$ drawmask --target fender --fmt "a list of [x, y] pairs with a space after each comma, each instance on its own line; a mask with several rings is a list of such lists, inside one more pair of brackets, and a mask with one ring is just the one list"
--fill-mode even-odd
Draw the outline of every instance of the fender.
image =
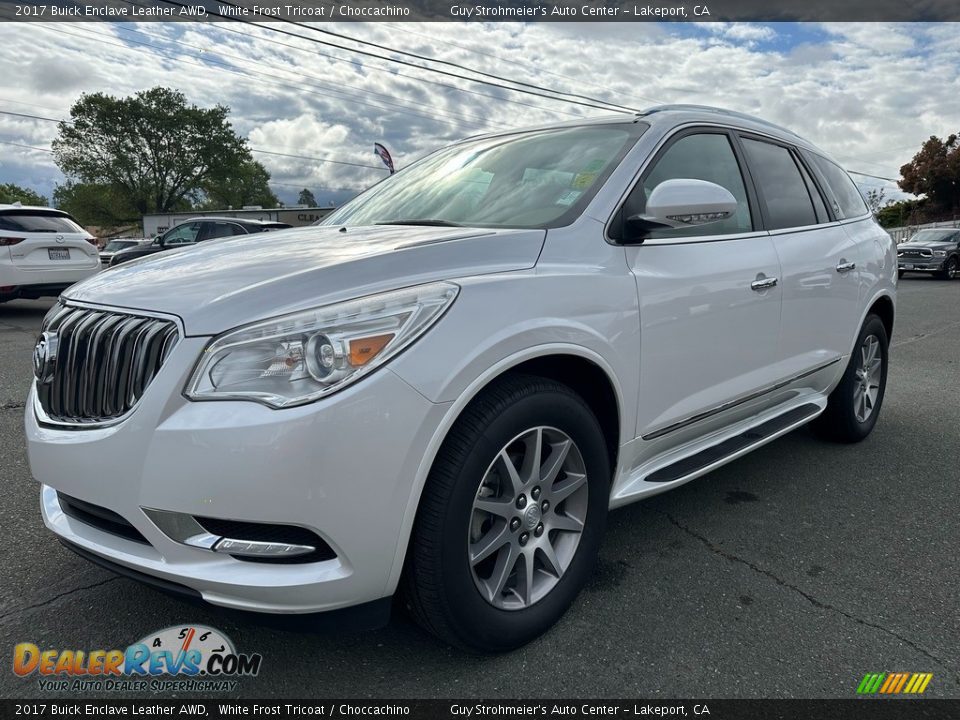
[[441, 445], [449, 431], [468, 403], [495, 379], [512, 368], [531, 359], [553, 355], [573, 355], [591, 361], [601, 368], [610, 380], [622, 415], [624, 404], [623, 391], [615, 372], [606, 360], [596, 352], [581, 345], [562, 343], [552, 343], [533, 346], [504, 358], [491, 366], [462, 392], [450, 406], [430, 440], [416, 473], [400, 530], [393, 564], [385, 590], [386, 596], [395, 593], [401, 575], [413, 525], [428, 475]]
[[[853, 337], [850, 344], [850, 351], [844, 359], [844, 368], [846, 368], [846, 362], [856, 349], [856, 344], [857, 338], [867, 316], [874, 305], [880, 298], [884, 297], [890, 300], [894, 307], [894, 321], [896, 316], [896, 301], [895, 294], [886, 288], [879, 288], [873, 294], [867, 303], [865, 303], [856, 327], [856, 332]], [[892, 339], [888, 337], [888, 341]]]

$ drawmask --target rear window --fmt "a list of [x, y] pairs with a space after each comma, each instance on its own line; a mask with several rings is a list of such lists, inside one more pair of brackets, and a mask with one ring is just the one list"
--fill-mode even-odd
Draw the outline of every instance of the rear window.
[[862, 196], [855, 184], [844, 170], [832, 162], [818, 155], [812, 153], [808, 155], [825, 178], [830, 190], [835, 198], [834, 209], [838, 219], [844, 219], [862, 216], [868, 211]]
[[14, 210], [0, 212], [0, 230], [19, 232], [66, 233], [84, 233], [85, 231], [68, 216], [57, 213], [45, 213], [41, 211], [22, 211]]

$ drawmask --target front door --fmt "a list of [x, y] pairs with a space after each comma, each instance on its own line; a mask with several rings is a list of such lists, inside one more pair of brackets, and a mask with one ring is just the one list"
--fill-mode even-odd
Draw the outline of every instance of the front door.
[[775, 382], [775, 362], [780, 323], [781, 290], [779, 285], [780, 265], [772, 240], [762, 228], [732, 138], [725, 130], [695, 129], [680, 132], [662, 149], [624, 204], [626, 216], [642, 212], [648, 195], [661, 181], [688, 178], [710, 181], [728, 189], [738, 201], [738, 212], [728, 219], [692, 228], [654, 230], [642, 244], [626, 247], [627, 259], [636, 279], [641, 321], [640, 390], [637, 433], [645, 439], [654, 439], [718, 413]]

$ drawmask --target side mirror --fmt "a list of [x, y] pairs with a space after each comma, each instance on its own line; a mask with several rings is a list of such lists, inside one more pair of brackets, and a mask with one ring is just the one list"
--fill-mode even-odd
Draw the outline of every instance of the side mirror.
[[626, 242], [641, 242], [652, 229], [683, 228], [708, 224], [729, 218], [737, 211], [737, 201], [728, 190], [715, 183], [694, 179], [670, 179], [662, 182], [655, 187], [647, 201], [645, 213], [628, 217], [625, 222], [624, 233]]

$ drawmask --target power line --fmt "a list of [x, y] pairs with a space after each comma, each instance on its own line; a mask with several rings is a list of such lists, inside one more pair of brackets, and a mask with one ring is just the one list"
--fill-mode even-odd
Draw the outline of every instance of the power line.
[[[462, 93], [493, 99], [499, 102], [508, 103], [540, 110], [547, 113], [560, 114], [570, 117], [584, 117], [571, 112], [551, 109], [538, 105], [465, 88], [431, 79], [409, 74], [356, 60], [341, 57], [320, 51], [302, 47], [263, 36], [245, 32], [221, 24], [216, 26], [216, 30], [229, 32], [235, 34], [299, 51], [305, 53], [312, 54], [331, 59], [337, 62], [353, 65], [368, 70], [386, 73], [393, 77], [400, 77], [449, 89]], [[309, 42], [310, 38], [301, 38]], [[132, 0], [122, 0], [128, 3]]]
[[[42, 29], [83, 39], [88, 39], [90, 35], [118, 40], [119, 43], [106, 42], [102, 43], [129, 51], [138, 51], [122, 43], [128, 42], [153, 48], [158, 52], [179, 62], [209, 70], [214, 69], [240, 76], [248, 80], [255, 79], [250, 75], [271, 78], [271, 87], [285, 87], [301, 93], [305, 92], [312, 95], [347, 100], [355, 104], [395, 113], [420, 117], [442, 123], [458, 126], [464, 124], [482, 128], [490, 125], [488, 122], [481, 122], [459, 118], [458, 122], [451, 119], [414, 111], [402, 106], [389, 107], [360, 100], [350, 96], [341, 91], [336, 94], [314, 90], [291, 84], [287, 79], [258, 71], [242, 68], [209, 58], [201, 62], [192, 62], [188, 59], [174, 54], [170, 51], [147, 42], [132, 40], [122, 40], [114, 36], [89, 30], [84, 34], [69, 32], [63, 28], [52, 28], [41, 25]], [[219, 66], [211, 69], [210, 64]]]
[[[416, 31], [395, 23], [383, 23], [384, 26], [409, 34], [427, 38], [432, 42], [447, 45], [474, 54], [494, 59], [507, 64], [518, 64], [516, 60], [505, 58], [492, 53], [458, 44]], [[538, 72], [572, 82], [582, 82], [607, 92], [617, 94], [615, 90], [585, 78], [575, 78], [552, 71], [528, 62], [524, 65]], [[636, 98], [655, 104], [661, 104], [661, 101], [640, 95], [635, 95]]]
[[[315, 156], [308, 156], [281, 152], [253, 147], [249, 147], [249, 151], [264, 154], [304, 160], [379, 170], [387, 169], [380, 166], [359, 163]], [[73, 124], [73, 121], [67, 120], [62, 120], [41, 116], [13, 112], [4, 110], [0, 110], [0, 115], [9, 115], [47, 122]], [[37, 148], [29, 146], [22, 146], [51, 153], [54, 151], [41, 148]], [[15, 144], [13, 143], [3, 143], [6, 144]]]
[[[263, 25], [237, 17], [224, 15], [208, 11], [208, 15], [225, 19], [318, 44], [336, 48], [357, 54], [375, 58], [389, 62], [406, 66], [467, 81], [486, 85], [514, 92], [546, 98], [554, 101], [594, 108], [610, 112], [616, 107], [611, 102], [603, 105], [575, 100], [509, 86], [487, 80], [466, 77], [439, 68], [427, 67], [397, 58], [392, 58], [367, 51], [309, 37], [268, 25]], [[271, 18], [319, 32], [328, 32], [309, 26], [303, 26], [298, 23], [282, 18]], [[164, 2], [179, 7], [188, 7], [173, 0], [160, 0]], [[615, 110], [619, 112], [636, 113], [635, 109]], [[517, 81], [501, 78], [504, 82], [522, 84]], [[402, 51], [391, 51], [400, 54], [407, 54]], [[428, 62], [432, 61], [428, 58], [422, 58]], [[559, 93], [563, 91], [547, 91]], [[365, 42], [350, 39], [356, 42]]]
[[0, 141], [0, 144], [29, 149], [53, 154], [53, 152], [51, 149], [43, 148], [17, 143], [6, 141]]
[[[307, 75], [300, 70], [273, 67], [248, 57], [227, 53], [215, 48], [212, 53], [218, 56], [230, 58], [259, 67], [267, 67], [298, 76], [298, 78], [310, 78], [313, 82], [313, 86], [324, 88], [335, 94], [334, 97], [344, 96], [343, 99], [352, 99], [356, 94], [377, 96], [388, 100], [379, 100], [389, 106], [411, 111], [409, 106], [401, 103], [387, 102], [399, 100], [394, 96], [363, 89], [345, 90], [329, 84], [321, 82], [313, 76]], [[473, 116], [458, 115], [441, 111], [436, 111], [443, 117], [469, 124], [502, 128], [491, 123], [486, 119]], [[170, 51], [160, 46], [143, 41], [133, 40], [123, 40], [113, 35], [88, 31], [91, 34], [137, 44], [156, 49], [168, 54]], [[180, 45], [202, 52], [208, 52], [205, 48], [172, 38], [164, 37], [162, 41]], [[143, 35], [149, 35], [141, 30], [120, 26], [118, 30]], [[203, 58], [207, 62], [219, 65], [228, 65], [208, 58]], [[424, 117], [435, 117], [414, 112], [412, 114]], [[277, 77], [264, 73], [258, 73], [270, 77]], [[131, 4], [129, 0], [122, 0]]]

